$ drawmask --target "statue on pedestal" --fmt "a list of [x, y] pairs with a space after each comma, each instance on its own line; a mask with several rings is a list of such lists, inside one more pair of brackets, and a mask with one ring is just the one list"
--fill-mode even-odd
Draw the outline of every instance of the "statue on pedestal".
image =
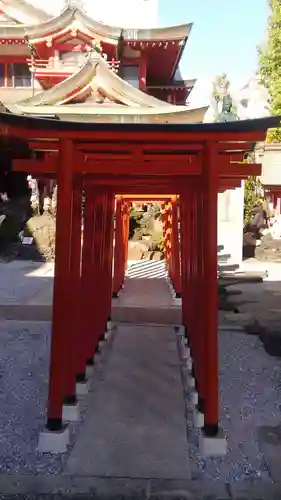
[[229, 81], [226, 74], [223, 74], [215, 79], [213, 86], [213, 90], [212, 95], [213, 99], [214, 121], [217, 122], [225, 122], [234, 121], [238, 120], [238, 116], [233, 109], [233, 101], [229, 89], [230, 82]]

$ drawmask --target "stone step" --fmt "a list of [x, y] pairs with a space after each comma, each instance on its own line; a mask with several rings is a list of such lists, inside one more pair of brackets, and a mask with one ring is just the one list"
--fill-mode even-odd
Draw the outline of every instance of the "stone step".
[[[176, 306], [168, 308], [164, 307], [160, 308], [158, 307], [148, 308], [145, 306], [141, 307], [135, 306], [118, 306], [113, 303], [112, 310], [112, 321], [124, 323], [147, 324], [155, 324], [170, 325], [181, 324], [181, 306]], [[44, 305], [0, 305], [0, 319], [23, 321], [51, 321], [52, 317], [52, 306]]]
[[140, 306], [122, 306], [118, 307], [113, 305], [112, 312], [112, 320], [116, 322], [125, 323], [140, 324], [138, 325], [147, 324], [151, 324], [172, 325], [181, 324], [181, 307], [177, 306], [168, 308], [164, 307], [153, 307], [149, 308], [146, 306], [138, 307]]
[[231, 254], [218, 254], [218, 262], [225, 263], [227, 263], [230, 258], [231, 258]]
[[235, 271], [240, 268], [239, 264], [225, 264], [220, 265], [219, 263], [218, 268], [219, 272], [231, 272]]

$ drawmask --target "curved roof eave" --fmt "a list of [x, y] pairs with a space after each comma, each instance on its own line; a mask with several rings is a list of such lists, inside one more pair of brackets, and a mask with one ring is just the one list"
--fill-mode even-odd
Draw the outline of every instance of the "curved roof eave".
[[[1, 27], [2, 33], [2, 37], [20, 37], [27, 36], [32, 40], [43, 38], [54, 34], [68, 27], [75, 19], [81, 25], [103, 38], [118, 40], [122, 34], [125, 40], [139, 41], [171, 41], [184, 40], [188, 37], [193, 23], [165, 28], [143, 29], [124, 29], [120, 27], [111, 26], [95, 21], [78, 8], [65, 8], [59, 16], [47, 19], [39, 24], [37, 23], [30, 25], [25, 24], [12, 26], [5, 25]], [[25, 3], [25, 9], [32, 8]]]
[[30, 105], [27, 103], [19, 103], [9, 106], [10, 111], [16, 114], [37, 116], [40, 115], [59, 115], [63, 116], [72, 115], [81, 115], [85, 116], [94, 115], [127, 115], [152, 116], [156, 115], [165, 118], [165, 116], [187, 117], [198, 113], [203, 118], [208, 108], [208, 106], [189, 108], [185, 106], [176, 106], [174, 105], [168, 108], [158, 107], [159, 108], [141, 107], [129, 107], [125, 105], [109, 106], [105, 106], [102, 104], [86, 105], [74, 104], [50, 105], [47, 108], [45, 105], [39, 106]]
[[99, 55], [90, 54], [82, 67], [75, 73], [63, 81], [51, 88], [16, 104], [21, 105], [25, 105], [36, 106], [58, 104], [64, 100], [64, 97], [71, 96], [73, 92], [78, 89], [82, 90], [87, 87], [97, 88], [106, 96], [113, 101], [121, 102], [126, 105], [132, 107], [146, 107], [158, 109], [160, 108], [173, 109], [173, 105], [149, 95], [136, 88], [121, 78], [109, 68], [108, 63]]
[[226, 122], [202, 123], [194, 123], [166, 124], [162, 123], [156, 124], [147, 123], [143, 124], [134, 123], [122, 124], [109, 122], [103, 123], [89, 123], [77, 121], [62, 121], [49, 118], [43, 118], [3, 112], [0, 111], [0, 126], [7, 127], [9, 126], [34, 131], [41, 131], [68, 132], [77, 133], [77, 129], [80, 132], [88, 132], [101, 131], [116, 132], [120, 131], [120, 125], [122, 128], [122, 132], [131, 132], [135, 131], [142, 132], [153, 132], [178, 133], [182, 132], [189, 133], [234, 133], [262, 132], [266, 133], [269, 128], [275, 128], [279, 126], [281, 120], [281, 116], [275, 116], [250, 120], [245, 120]]
[[34, 24], [39, 23], [46, 22], [50, 17], [46, 12], [39, 8], [33, 5], [28, 3], [24, 0], [2, 0], [1, 4], [2, 4], [1, 8], [5, 14], [14, 18], [19, 22], [25, 23], [25, 19], [32, 19]]

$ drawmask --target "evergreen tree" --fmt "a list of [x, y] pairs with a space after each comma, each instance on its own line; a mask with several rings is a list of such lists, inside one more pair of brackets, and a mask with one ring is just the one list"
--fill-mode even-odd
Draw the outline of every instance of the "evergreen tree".
[[[269, 0], [270, 12], [268, 23], [268, 37], [266, 47], [259, 49], [260, 69], [260, 74], [262, 82], [269, 92], [270, 100], [269, 109], [272, 115], [281, 115], [281, 0]], [[277, 142], [281, 142], [281, 128], [270, 130], [266, 141], [270, 143]]]

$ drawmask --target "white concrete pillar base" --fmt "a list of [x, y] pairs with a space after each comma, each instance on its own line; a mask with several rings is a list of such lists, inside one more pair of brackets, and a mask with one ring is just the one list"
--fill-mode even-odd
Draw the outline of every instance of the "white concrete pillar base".
[[[192, 364], [191, 356], [190, 349], [191, 348], [189, 348], [184, 345], [182, 349], [182, 358], [187, 361], [189, 361], [190, 360]], [[192, 366], [191, 364], [191, 369], [192, 367]]]
[[213, 456], [224, 456], [227, 452], [227, 441], [224, 435], [223, 429], [219, 427], [219, 431], [216, 437], [209, 437], [204, 434], [204, 430], [202, 429], [200, 434], [199, 441], [199, 446], [201, 454], [206, 457]]
[[105, 340], [100, 340], [98, 344], [100, 350], [102, 350], [103, 346], [104, 348]]
[[180, 298], [175, 297], [174, 300], [174, 305], [177, 306], [181, 306], [182, 304], [182, 299]]
[[40, 453], [50, 453], [59, 454], [66, 453], [70, 442], [70, 438], [69, 429], [67, 425], [60, 431], [49, 431], [48, 429], [44, 429], [39, 435], [39, 438], [37, 451]]
[[74, 404], [76, 405], [63, 405], [63, 411], [62, 415], [63, 421], [68, 422], [76, 422], [80, 421], [80, 412], [79, 403]]
[[193, 408], [193, 424], [195, 428], [203, 428], [204, 426], [204, 414], [198, 410], [196, 406]]
[[177, 335], [180, 336], [184, 336], [185, 334], [185, 327], [182, 325], [176, 325], [175, 327]]
[[83, 396], [88, 394], [89, 390], [89, 384], [87, 379], [85, 382], [80, 382], [76, 383], [76, 392], [77, 396]]
[[87, 365], [86, 368], [86, 376], [87, 380], [89, 378], [93, 375], [94, 370], [94, 366], [90, 365]]
[[199, 401], [198, 392], [195, 390], [194, 390], [190, 392], [190, 403], [195, 406], [198, 405], [198, 399]]
[[108, 321], [107, 324], [107, 330], [112, 330], [113, 329], [115, 325], [114, 326], [114, 322], [110, 321]]
[[190, 375], [187, 378], [187, 386], [192, 389], [195, 388], [195, 378]]
[[192, 371], [193, 363], [191, 359], [192, 358], [185, 358], [185, 366], [188, 372], [191, 372]]

